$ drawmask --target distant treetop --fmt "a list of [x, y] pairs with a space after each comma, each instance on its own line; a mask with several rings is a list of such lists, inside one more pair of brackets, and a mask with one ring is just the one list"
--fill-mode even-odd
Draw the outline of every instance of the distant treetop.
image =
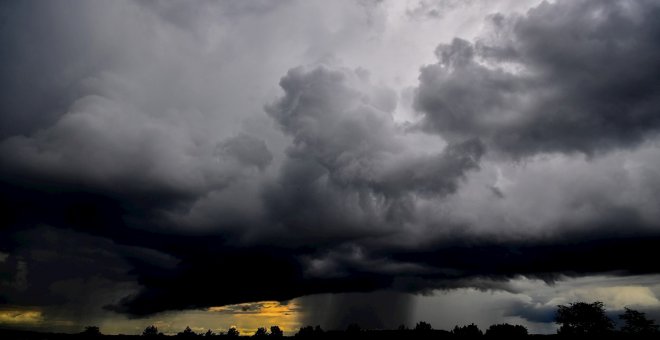
[[601, 335], [609, 333], [614, 330], [614, 322], [606, 316], [603, 303], [599, 301], [591, 303], [579, 302], [571, 303], [567, 306], [559, 305], [555, 318], [555, 322], [561, 325], [557, 334], [568, 335]]
[[485, 335], [487, 336], [491, 336], [499, 338], [504, 338], [523, 337], [528, 335], [528, 331], [527, 328], [521, 325], [513, 325], [506, 323], [504, 324], [498, 324], [492, 325], [486, 330]]
[[86, 336], [100, 336], [102, 335], [98, 326], [87, 326], [81, 334], [85, 335]]
[[146, 327], [142, 334], [144, 336], [150, 336], [148, 337], [154, 336], [158, 336], [158, 330], [156, 326], [152, 325]]
[[452, 335], [453, 334], [457, 336], [469, 337], [482, 336], [483, 332], [478, 328], [478, 326], [473, 323], [469, 324], [471, 325], [468, 325], [460, 327], [457, 324], [452, 331]]
[[630, 309], [626, 307], [624, 313], [618, 316], [620, 319], [624, 321], [624, 325], [621, 330], [622, 333], [629, 335], [641, 335], [646, 336], [655, 335], [659, 335], [659, 327], [654, 321], [647, 318], [645, 313]]
[[232, 328], [229, 328], [226, 335], [229, 337], [237, 337], [241, 334], [240, 333], [235, 327], [230, 327]]
[[423, 321], [421, 321], [417, 323], [415, 327], [415, 331], [420, 332], [428, 332], [432, 330], [432, 328], [431, 324], [428, 323]]

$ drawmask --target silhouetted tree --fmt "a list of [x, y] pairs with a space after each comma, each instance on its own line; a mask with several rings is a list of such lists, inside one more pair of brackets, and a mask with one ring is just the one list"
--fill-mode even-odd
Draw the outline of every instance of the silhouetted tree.
[[314, 329], [311, 325], [309, 326], [305, 326], [300, 328], [299, 331], [294, 335], [297, 337], [312, 337], [314, 334]]
[[98, 326], [87, 326], [81, 334], [85, 335], [86, 336], [100, 336], [102, 335]]
[[215, 333], [210, 329], [208, 329], [206, 333], [203, 335], [206, 337], [211, 337], [215, 336]]
[[409, 330], [407, 326], [404, 324], [402, 324], [398, 326], [397, 330], [402, 332], [403, 331], [407, 331]]
[[148, 337], [154, 336], [158, 336], [158, 330], [156, 326], [152, 325], [147, 327], [146, 327], [142, 334], [144, 336], [150, 336]]
[[237, 337], [241, 334], [240, 333], [235, 327], [230, 327], [232, 328], [229, 328], [226, 335], [229, 337]]
[[253, 336], [256, 337], [264, 337], [268, 335], [267, 331], [265, 327], [261, 327], [257, 329]]
[[572, 303], [567, 306], [559, 305], [555, 318], [555, 322], [561, 325], [557, 334], [568, 335], [600, 335], [610, 333], [614, 327], [613, 321], [606, 316], [603, 303], [599, 301], [590, 304], [583, 302]]
[[628, 335], [638, 335], [642, 336], [657, 335], [659, 332], [659, 327], [654, 321], [647, 318], [645, 313], [630, 309], [626, 307], [623, 314], [619, 315], [619, 319], [624, 320], [625, 324], [621, 329], [622, 332]]
[[350, 324], [349, 324], [346, 330], [347, 333], [356, 334], [354, 333], [359, 333], [361, 330], [360, 326], [358, 324], [354, 323]]
[[322, 336], [324, 332], [320, 326], [321, 325], [317, 325], [316, 327], [309, 325], [307, 326], [301, 327], [297, 333], [294, 335], [297, 337], [311, 338], [312, 337], [318, 337]]
[[414, 330], [417, 332], [430, 332], [432, 329], [431, 323], [430, 325], [429, 323], [422, 321], [421, 321], [417, 323]]
[[273, 337], [283, 337], [283, 332], [280, 328], [279, 326], [271, 326], [270, 329], [270, 336]]
[[457, 336], [465, 337], [469, 337], [482, 336], [483, 332], [473, 323], [472, 324], [460, 327], [457, 324], [452, 331], [453, 334]]
[[490, 336], [502, 338], [509, 337], [523, 337], [528, 335], [528, 331], [527, 328], [521, 325], [513, 325], [507, 323], [501, 324], [492, 325], [486, 330], [485, 335]]
[[184, 331], [177, 333], [177, 336], [182, 337], [194, 337], [198, 335], [193, 331], [192, 331], [190, 327], [187, 326], [184, 330]]

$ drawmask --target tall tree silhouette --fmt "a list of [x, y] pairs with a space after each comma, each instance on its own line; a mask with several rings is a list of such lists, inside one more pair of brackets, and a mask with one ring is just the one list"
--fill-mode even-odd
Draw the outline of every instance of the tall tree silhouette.
[[279, 326], [271, 326], [270, 329], [270, 336], [273, 337], [283, 337], [283, 332], [280, 328]]
[[193, 331], [191, 329], [188, 325], [182, 332], [177, 333], [177, 336], [182, 337], [194, 337], [198, 335]]
[[156, 326], [152, 325], [150, 325], [145, 328], [142, 334], [144, 336], [152, 337], [154, 336], [158, 336], [158, 330]]
[[268, 335], [267, 331], [265, 327], [261, 327], [257, 329], [253, 336], [254, 337], [266, 337]]
[[647, 318], [645, 313], [630, 309], [626, 307], [624, 313], [618, 316], [620, 319], [624, 321], [624, 325], [621, 330], [623, 334], [632, 335], [638, 335], [642, 336], [657, 335], [659, 334], [659, 327], [654, 321]]
[[609, 333], [614, 329], [614, 322], [606, 316], [603, 302], [597, 301], [592, 303], [579, 302], [571, 303], [567, 306], [559, 305], [555, 318], [555, 322], [561, 325], [557, 334], [568, 335], [601, 335]]
[[229, 337], [237, 337], [241, 334], [240, 333], [235, 327], [230, 327], [228, 330], [226, 335]]

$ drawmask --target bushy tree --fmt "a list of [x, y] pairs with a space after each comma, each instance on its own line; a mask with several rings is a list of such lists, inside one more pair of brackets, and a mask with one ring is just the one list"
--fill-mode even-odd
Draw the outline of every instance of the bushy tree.
[[192, 331], [190, 327], [187, 326], [182, 332], [177, 333], [177, 336], [182, 337], [194, 337], [198, 335], [193, 331]]
[[206, 333], [203, 335], [206, 337], [211, 337], [215, 336], [215, 333], [210, 329], [208, 329]]
[[89, 337], [90, 336], [100, 336], [102, 335], [98, 326], [87, 326], [81, 334], [82, 334]]
[[229, 328], [226, 335], [229, 337], [237, 337], [241, 334], [240, 333], [235, 327], [230, 327], [232, 328]]
[[357, 324], [355, 323], [351, 323], [353, 324], [348, 325], [346, 332], [351, 333], [358, 333], [361, 331], [361, 327]]
[[299, 330], [295, 335], [297, 337], [317, 337], [321, 336], [324, 332], [320, 326], [319, 324], [315, 327], [308, 325], [309, 326], [301, 327]]
[[257, 329], [253, 336], [256, 337], [264, 337], [268, 335], [267, 331], [265, 327], [261, 327]]
[[314, 334], [314, 330], [313, 326], [309, 325], [311, 326], [305, 326], [300, 328], [299, 331], [294, 335], [297, 337], [312, 337]]
[[146, 327], [141, 335], [150, 337], [154, 336], [158, 336], [158, 330], [156, 326], [152, 325]]
[[501, 338], [522, 337], [527, 336], [528, 332], [527, 328], [521, 325], [513, 325], [506, 323], [504, 324], [500, 324], [492, 325], [486, 330], [485, 335], [495, 337]]
[[279, 326], [271, 326], [270, 329], [270, 336], [273, 337], [283, 337], [283, 332], [280, 328]]
[[624, 325], [621, 330], [623, 334], [624, 333], [628, 335], [642, 335], [646, 336], [651, 335], [658, 335], [659, 331], [659, 327], [654, 321], [647, 318], [645, 313], [630, 309], [626, 307], [624, 313], [618, 316], [620, 319], [624, 321]]
[[457, 324], [452, 331], [453, 334], [457, 336], [465, 337], [469, 337], [482, 336], [483, 332], [478, 328], [478, 326], [473, 323], [469, 324], [471, 325], [468, 325], [460, 327]]
[[430, 332], [432, 329], [431, 323], [430, 325], [429, 323], [422, 321], [421, 321], [417, 323], [414, 330], [417, 332]]
[[555, 318], [555, 322], [561, 325], [557, 334], [570, 335], [601, 335], [609, 333], [614, 329], [614, 322], [606, 316], [603, 302], [597, 301], [591, 304], [583, 302], [572, 303], [567, 306], [559, 305]]

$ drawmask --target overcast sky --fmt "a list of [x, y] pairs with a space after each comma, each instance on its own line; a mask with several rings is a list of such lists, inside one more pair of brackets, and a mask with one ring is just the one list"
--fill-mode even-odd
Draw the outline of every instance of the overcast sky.
[[558, 303], [601, 300], [613, 314], [627, 306], [660, 316], [660, 154], [660, 3], [654, 0], [616, 1], [418, 0], [266, 1], [2, 1], [0, 8], [0, 277], [0, 326], [70, 331], [95, 323], [106, 333], [138, 333], [150, 323], [169, 333], [185, 328], [223, 330], [233, 325], [246, 332], [276, 323], [290, 333], [305, 323], [340, 329], [355, 321], [364, 327], [391, 328], [424, 320], [441, 329], [474, 322], [484, 329], [497, 322], [525, 324], [532, 332], [554, 332], [553, 313]]

